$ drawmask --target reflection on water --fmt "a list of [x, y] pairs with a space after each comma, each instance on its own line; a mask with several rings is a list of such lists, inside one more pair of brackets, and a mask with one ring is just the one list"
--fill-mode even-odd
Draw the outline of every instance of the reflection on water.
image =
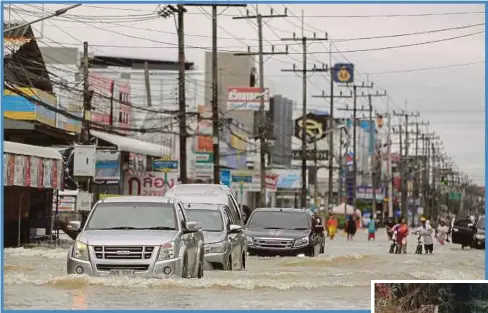
[[27, 249], [5, 249], [4, 283], [5, 287], [5, 309], [12, 309], [240, 309], [370, 309], [370, 281], [374, 279], [484, 279], [484, 250], [461, 250], [459, 246], [437, 246], [434, 255], [415, 255], [412, 250], [408, 255], [391, 255], [387, 253], [389, 245], [380, 230], [377, 242], [366, 242], [364, 233], [359, 233], [354, 242], [347, 242], [342, 235], [327, 243], [327, 253], [316, 258], [298, 257], [268, 257], [264, 258], [250, 257], [247, 271], [223, 272], [207, 272], [202, 280], [169, 279], [155, 278], [91, 277], [66, 274], [66, 263], [67, 249], [42, 247]]

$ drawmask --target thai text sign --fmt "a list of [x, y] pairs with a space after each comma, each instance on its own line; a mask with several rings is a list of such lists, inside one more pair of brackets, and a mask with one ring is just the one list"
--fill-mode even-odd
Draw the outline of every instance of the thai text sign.
[[[173, 187], [177, 181], [178, 173], [174, 173], [170, 172], [169, 173], [155, 172], [149, 172], [139, 175], [124, 175], [124, 195], [141, 196], [164, 196], [166, 192], [169, 188]], [[165, 174], [167, 178], [167, 181], [165, 181]]]

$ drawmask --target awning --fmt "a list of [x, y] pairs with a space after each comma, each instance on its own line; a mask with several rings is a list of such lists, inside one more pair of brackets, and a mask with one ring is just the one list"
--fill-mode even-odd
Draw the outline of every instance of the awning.
[[55, 149], [47, 147], [36, 146], [18, 143], [14, 142], [4, 141], [4, 153], [7, 153], [19, 155], [33, 156], [48, 159], [63, 160], [62, 155]]
[[137, 139], [121, 136], [99, 131], [91, 130], [90, 134], [98, 138], [108, 142], [118, 147], [119, 150], [122, 151], [136, 153], [151, 156], [158, 157], [170, 154], [171, 148], [166, 146], [142, 141]]
[[4, 186], [15, 186], [51, 189], [63, 189], [63, 165], [64, 163], [62, 155], [56, 149], [45, 147], [22, 144], [14, 142], [4, 141]]

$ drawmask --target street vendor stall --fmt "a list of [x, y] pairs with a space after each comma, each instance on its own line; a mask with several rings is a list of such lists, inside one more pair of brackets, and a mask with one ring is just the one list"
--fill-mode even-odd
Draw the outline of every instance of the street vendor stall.
[[61, 154], [52, 148], [27, 145], [14, 142], [4, 141], [4, 240], [5, 246], [18, 246], [29, 241], [31, 237], [50, 235], [51, 225], [53, 190], [60, 190], [63, 185], [63, 160]]

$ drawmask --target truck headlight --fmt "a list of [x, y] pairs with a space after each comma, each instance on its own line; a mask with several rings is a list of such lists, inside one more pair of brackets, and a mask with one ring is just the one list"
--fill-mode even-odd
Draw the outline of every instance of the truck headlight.
[[253, 244], [253, 238], [252, 238], [248, 236], [246, 236], [246, 240], [247, 246], [252, 246]]
[[221, 242], [205, 244], [205, 253], [224, 253], [226, 250], [226, 246], [224, 241], [221, 241]]
[[300, 247], [307, 246], [309, 244], [309, 240], [308, 236], [306, 237], [305, 237], [295, 240], [294, 247]]
[[174, 248], [174, 243], [172, 242], [168, 242], [160, 246], [159, 254], [158, 257], [158, 261], [166, 260], [171, 259], [175, 257]]
[[75, 241], [72, 252], [72, 257], [76, 259], [87, 261], [89, 260], [89, 257], [88, 246], [84, 243], [80, 241]]
[[485, 239], [485, 235], [483, 234], [475, 234], [475, 239], [477, 239], [481, 240]]

